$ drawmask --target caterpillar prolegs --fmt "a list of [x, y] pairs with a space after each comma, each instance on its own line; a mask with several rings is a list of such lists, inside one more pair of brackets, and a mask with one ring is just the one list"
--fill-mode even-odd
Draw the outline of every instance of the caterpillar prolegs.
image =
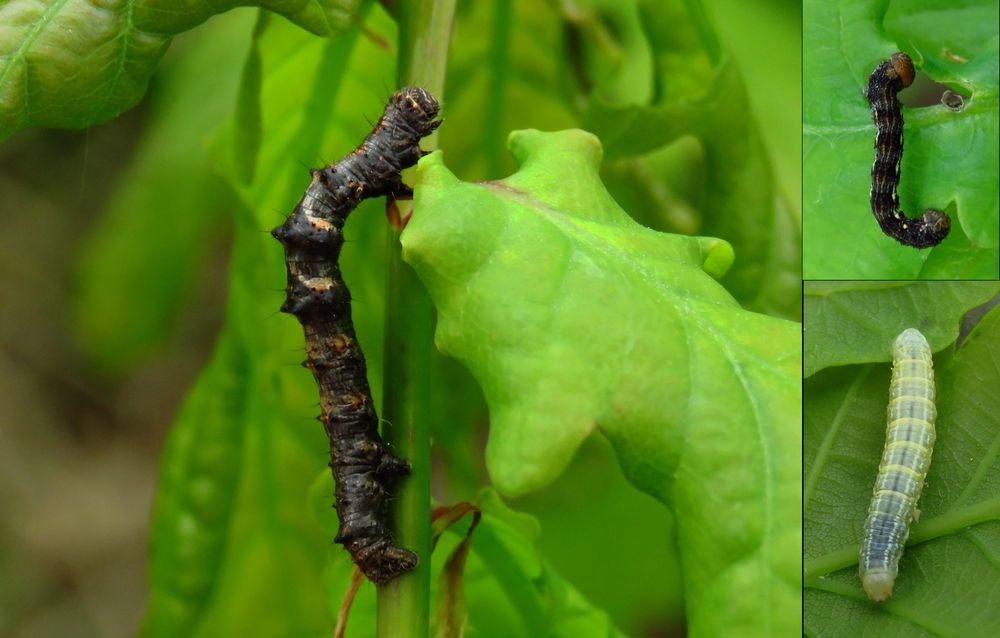
[[950, 221], [945, 212], [928, 207], [920, 218], [911, 218], [899, 209], [897, 187], [900, 177], [900, 165], [903, 149], [903, 119], [897, 93], [911, 84], [914, 77], [914, 67], [907, 53], [897, 52], [888, 60], [881, 62], [871, 74], [866, 92], [877, 134], [875, 144], [876, 154], [872, 169], [872, 184], [870, 194], [870, 201], [872, 212], [884, 233], [904, 245], [920, 248], [936, 246], [949, 234]]
[[887, 420], [886, 441], [864, 529], [864, 534], [859, 557], [859, 568], [864, 590], [870, 599], [877, 602], [887, 600], [892, 593], [900, 559], [909, 533], [909, 527], [918, 515], [917, 506], [930, 463], [935, 437], [935, 389], [932, 358], [929, 344], [918, 330], [910, 328], [900, 334], [893, 344], [893, 366]]
[[357, 341], [351, 317], [350, 296], [339, 271], [338, 261], [343, 242], [342, 228], [350, 212], [365, 198], [410, 193], [400, 179], [400, 171], [414, 165], [423, 154], [418, 143], [440, 125], [438, 101], [424, 89], [409, 87], [395, 92], [370, 134], [358, 148], [338, 162], [311, 172], [312, 180], [291, 215], [271, 234], [284, 245], [287, 274], [286, 299], [280, 310], [295, 315], [304, 329], [307, 355], [304, 365], [311, 370], [319, 388], [322, 421], [329, 440], [337, 510], [340, 524], [336, 542], [343, 544], [365, 576], [379, 585], [416, 566], [418, 555], [395, 545], [387, 520], [389, 483], [409, 472], [409, 464], [391, 453], [379, 434], [377, 417], [367, 379], [365, 359]]

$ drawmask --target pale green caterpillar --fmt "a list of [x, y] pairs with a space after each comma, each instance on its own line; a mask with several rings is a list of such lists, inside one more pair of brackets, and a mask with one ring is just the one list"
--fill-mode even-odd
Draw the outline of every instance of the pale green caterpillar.
[[893, 344], [893, 366], [887, 419], [886, 442], [864, 528], [864, 534], [859, 557], [860, 574], [865, 592], [871, 600], [878, 602], [888, 599], [892, 594], [901, 555], [909, 533], [909, 526], [919, 515], [917, 505], [930, 463], [935, 436], [935, 390], [931, 350], [925, 338], [918, 330], [911, 328], [902, 332]]

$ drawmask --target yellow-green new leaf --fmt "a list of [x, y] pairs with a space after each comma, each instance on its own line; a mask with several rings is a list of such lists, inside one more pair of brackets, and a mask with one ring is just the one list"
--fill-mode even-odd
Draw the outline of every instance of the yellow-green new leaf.
[[676, 512], [691, 635], [786, 635], [799, 627], [800, 469], [800, 333], [798, 324], [746, 311], [715, 280], [733, 259], [730, 246], [721, 240], [656, 233], [635, 223], [612, 199], [597, 176], [602, 150], [596, 138], [582, 130], [556, 132], [518, 131], [508, 141], [521, 170], [504, 180], [477, 184], [460, 182], [444, 165], [440, 152], [425, 158], [419, 166], [414, 216], [402, 236], [404, 256], [424, 281], [440, 314], [436, 337], [440, 349], [462, 360], [478, 379], [489, 404], [492, 423], [486, 463], [496, 486], [508, 496], [538, 489], [560, 474], [582, 441], [596, 429], [610, 439], [628, 480]]

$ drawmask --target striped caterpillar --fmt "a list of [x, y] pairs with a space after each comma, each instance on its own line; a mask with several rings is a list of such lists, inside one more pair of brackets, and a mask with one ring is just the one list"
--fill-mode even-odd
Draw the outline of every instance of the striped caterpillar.
[[310, 369], [319, 387], [322, 423], [329, 439], [337, 509], [340, 525], [335, 541], [344, 545], [361, 571], [378, 585], [416, 566], [419, 557], [411, 551], [395, 546], [387, 520], [389, 483], [409, 473], [409, 462], [393, 455], [379, 434], [377, 417], [367, 379], [366, 366], [351, 320], [350, 294], [343, 281], [338, 264], [346, 218], [362, 199], [384, 195], [396, 196], [412, 193], [401, 181], [400, 171], [416, 164], [422, 154], [419, 141], [440, 126], [438, 101], [424, 89], [409, 87], [394, 93], [371, 133], [357, 149], [333, 165], [311, 171], [312, 180], [291, 215], [271, 234], [284, 246], [287, 274], [286, 299], [280, 310], [296, 316], [304, 329], [307, 357], [303, 365]]
[[927, 341], [918, 330], [911, 328], [902, 332], [893, 344], [893, 366], [887, 419], [886, 442], [864, 528], [864, 534], [859, 557], [860, 574], [865, 592], [871, 600], [878, 602], [888, 599], [892, 593], [900, 559], [909, 533], [909, 525], [920, 515], [917, 506], [930, 463], [935, 436], [935, 389], [931, 351]]
[[866, 94], [877, 131], [875, 146], [876, 155], [872, 168], [872, 184], [870, 194], [870, 201], [872, 212], [884, 233], [904, 245], [920, 248], [932, 247], [940, 243], [949, 233], [950, 221], [945, 212], [928, 207], [921, 218], [911, 218], [899, 209], [897, 190], [903, 146], [903, 119], [897, 93], [911, 84], [914, 77], [914, 67], [907, 53], [897, 52], [877, 66], [870, 76]]

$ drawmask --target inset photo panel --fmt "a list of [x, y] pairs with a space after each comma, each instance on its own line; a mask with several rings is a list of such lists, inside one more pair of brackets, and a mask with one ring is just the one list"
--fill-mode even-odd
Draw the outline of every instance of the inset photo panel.
[[806, 282], [804, 307], [803, 432], [803, 635], [819, 638], [866, 636], [1000, 636], [1000, 568], [1000, 363], [1000, 282]]
[[959, 4], [934, 0], [888, 3], [864, 0], [841, 3], [806, 0], [803, 18], [803, 273], [805, 280], [995, 280], [1000, 278], [1000, 161], [998, 100], [1000, 11], [996, 0], [974, 0]]

